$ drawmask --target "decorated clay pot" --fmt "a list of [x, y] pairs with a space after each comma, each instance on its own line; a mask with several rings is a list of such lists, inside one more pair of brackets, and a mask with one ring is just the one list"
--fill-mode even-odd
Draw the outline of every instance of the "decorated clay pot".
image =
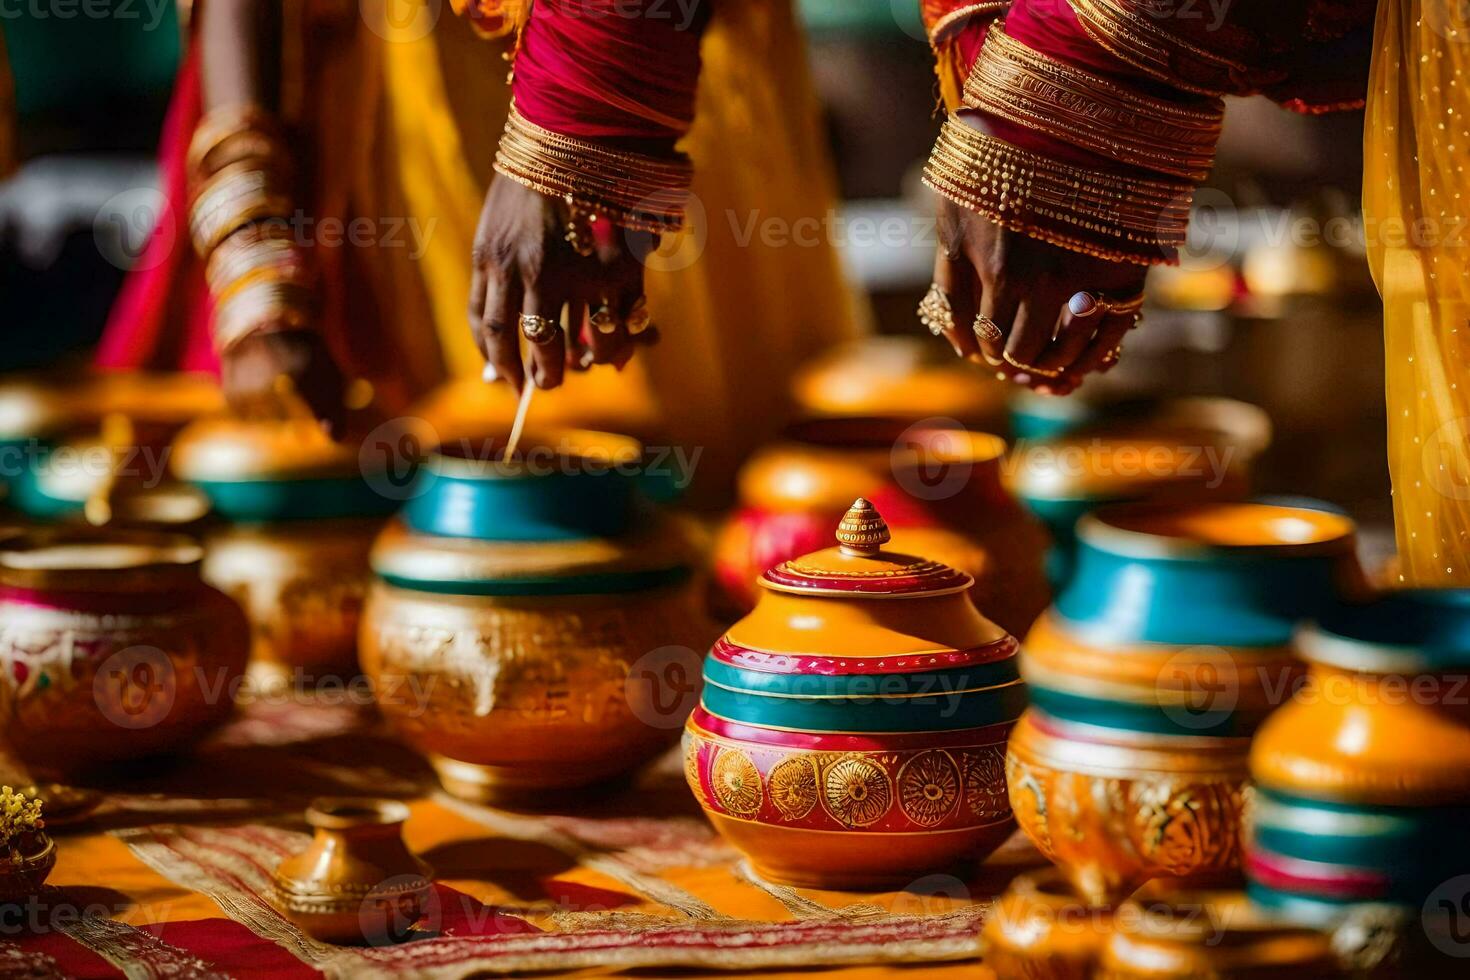
[[1033, 980], [1091, 980], [1113, 926], [1112, 910], [1088, 906], [1055, 868], [1049, 868], [1018, 876], [997, 901], [984, 926], [981, 938], [984, 962], [1000, 977]]
[[569, 430], [537, 437], [525, 456], [508, 462], [439, 455], [425, 463], [422, 491], [378, 540], [371, 559], [378, 578], [364, 612], [360, 648], [363, 671], [373, 680], [380, 708], [404, 739], [429, 757], [447, 790], [471, 799], [534, 802], [550, 792], [613, 780], [647, 761], [672, 742], [694, 702], [697, 655], [713, 633], [700, 605], [692, 535], [682, 522], [656, 512], [641, 495], [636, 465], [641, 451], [635, 440], [602, 433]]
[[1045, 523], [1054, 541], [1047, 560], [1051, 584], [1060, 590], [1072, 573], [1076, 549], [1075, 528], [1080, 517], [1102, 505], [1131, 501], [1176, 502], [1239, 500], [1247, 495], [1253, 461], [1270, 442], [1270, 423], [1259, 408], [1231, 400], [1202, 398], [1120, 403], [1101, 411], [1100, 418], [1069, 431], [1018, 444], [1009, 471], [1011, 487], [1024, 506]]
[[1100, 980], [1325, 980], [1348, 977], [1334, 954], [1328, 934], [1274, 921], [1252, 908], [1241, 892], [1178, 892], [1159, 900], [1124, 903], [1114, 914], [1112, 934], [1102, 949], [1101, 961], [1094, 977]]
[[311, 421], [277, 422], [220, 418], [194, 423], [176, 438], [172, 463], [175, 474], [211, 500], [217, 520], [205, 535], [204, 578], [240, 602], [252, 623], [251, 681], [270, 689], [354, 676], [357, 672], [356, 644], [361, 608], [371, 577], [368, 558], [372, 542], [386, 517], [400, 505], [412, 473], [390, 471], [392, 462], [407, 467], [411, 460], [375, 460], [365, 468], [355, 444], [334, 443]]
[[732, 627], [706, 658], [702, 702], [688, 723], [685, 739], [686, 778], [713, 824], [769, 880], [810, 887], [859, 888], [898, 886], [960, 862], [982, 859], [1008, 836], [1013, 826], [1006, 801], [1002, 761], [1006, 735], [1024, 704], [1024, 688], [1015, 669], [1016, 641], [978, 613], [968, 600], [969, 576], [938, 561], [887, 549], [890, 533], [870, 502], [858, 500], [836, 533], [840, 545], [779, 564], [761, 579], [765, 593], [753, 612]]
[[835, 346], [804, 364], [793, 377], [791, 388], [797, 414], [807, 420], [865, 418], [901, 421], [905, 423], [946, 420], [986, 431], [998, 431], [1005, 422], [1007, 385], [997, 382], [992, 373], [973, 363], [953, 357], [948, 350], [927, 338], [883, 336], [865, 338]]
[[3, 735], [18, 757], [39, 775], [66, 775], [102, 767], [113, 761], [187, 749], [229, 715], [248, 651], [248, 625], [236, 604], [200, 579], [201, 550], [186, 538], [125, 532], [57, 532], [13, 539], [0, 546], [0, 658]]
[[401, 802], [383, 799], [321, 798], [314, 800], [306, 813], [307, 823], [314, 828], [314, 837], [303, 852], [283, 860], [274, 872], [274, 900], [283, 913], [312, 938], [328, 943], [377, 945], [405, 940], [421, 917], [432, 888], [432, 869], [408, 850], [402, 838], [402, 826], [409, 816], [409, 808]]
[[1302, 633], [1298, 645], [1312, 667], [1307, 685], [1261, 729], [1251, 752], [1251, 771], [1257, 785], [1251, 812], [1247, 870], [1253, 901], [1271, 912], [1314, 924], [1338, 923], [1365, 906], [1399, 907], [1418, 927], [1420, 912], [1462, 914], [1460, 901], [1470, 890], [1470, 851], [1463, 832], [1470, 818], [1470, 591], [1407, 591], [1388, 594], [1374, 602], [1332, 608]]
[[1126, 505], [1099, 511], [1082, 520], [1077, 574], [1027, 638], [1022, 664], [1033, 704], [1012, 735], [1007, 759], [1011, 800], [1021, 827], [1091, 903], [1112, 905], [1154, 878], [1233, 879], [1240, 866], [1240, 823], [1250, 737], [1271, 710], [1289, 696], [1303, 674], [1290, 645], [1295, 624], [1328, 606], [1338, 589], [1356, 584], [1352, 523], [1336, 513], [1299, 507], [1250, 504]]
[[969, 574], [976, 581], [970, 596], [983, 613], [1013, 632], [1024, 632], [1050, 599], [1042, 567], [1046, 535], [1009, 494], [1002, 479], [1005, 441], [988, 434], [879, 419], [829, 419], [794, 426], [790, 439], [757, 452], [742, 470], [739, 480], [740, 504], [721, 530], [716, 544], [715, 573], [725, 603], [738, 615], [756, 604], [760, 576], [770, 567], [823, 546], [851, 501], [860, 495], [874, 502], [889, 520], [897, 549], [933, 556]]

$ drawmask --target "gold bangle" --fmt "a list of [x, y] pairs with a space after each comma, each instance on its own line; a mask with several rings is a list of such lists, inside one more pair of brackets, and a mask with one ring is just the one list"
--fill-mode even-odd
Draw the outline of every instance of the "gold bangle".
[[1051, 379], [1060, 378], [1064, 372], [1060, 370], [1042, 368], [1034, 365], [1026, 364], [1017, 360], [1007, 351], [1002, 351], [1002, 357], [1005, 362], [1018, 370], [1044, 378]]
[[1116, 160], [1200, 182], [1208, 175], [1222, 125], [1225, 106], [1216, 98], [1199, 107], [1183, 106], [1145, 95], [1080, 68], [1053, 59], [1008, 36], [999, 23], [991, 28], [964, 86], [965, 105]]
[[263, 332], [273, 332], [308, 328], [311, 324], [315, 297], [302, 284], [262, 281], [240, 291], [216, 306], [212, 326], [212, 334], [216, 350], [223, 354], [248, 337]]
[[267, 218], [285, 218], [291, 211], [291, 198], [278, 189], [278, 177], [269, 171], [242, 165], [225, 169], [205, 183], [196, 195], [189, 217], [191, 238], [199, 255], [206, 259], [226, 238], [249, 223]]
[[951, 201], [982, 214], [1005, 227], [1067, 249], [1115, 261], [1150, 264], [1169, 260], [1185, 240], [1193, 184], [1132, 177], [1071, 166], [1021, 149], [978, 131], [953, 115], [945, 122], [924, 173], [924, 183]]
[[623, 227], [654, 232], [680, 229], [692, 179], [692, 166], [682, 153], [666, 158], [615, 150], [597, 143], [552, 132], [527, 121], [512, 103], [494, 166], [496, 172], [531, 189], [568, 201], [572, 210], [606, 218]]
[[1094, 41], [1124, 62], [1175, 88], [1212, 97], [1249, 92], [1249, 86], [1241, 83], [1252, 75], [1248, 65], [1191, 43], [1116, 0], [1067, 0], [1079, 22]]
[[256, 103], [235, 103], [214, 108], [205, 114], [196, 125], [186, 154], [185, 171], [194, 181], [208, 178], [230, 163], [249, 157], [271, 157], [282, 163], [286, 152], [274, 116]]

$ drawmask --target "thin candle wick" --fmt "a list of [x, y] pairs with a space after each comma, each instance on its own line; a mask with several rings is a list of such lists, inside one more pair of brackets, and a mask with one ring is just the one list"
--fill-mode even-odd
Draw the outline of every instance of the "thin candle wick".
[[506, 446], [505, 457], [507, 461], [514, 459], [523, 431], [528, 414], [535, 386], [530, 379], [528, 370], [515, 417]]

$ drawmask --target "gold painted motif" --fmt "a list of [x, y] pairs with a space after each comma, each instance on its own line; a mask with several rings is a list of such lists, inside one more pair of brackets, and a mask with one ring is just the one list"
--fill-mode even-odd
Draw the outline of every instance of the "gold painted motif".
[[754, 816], [760, 809], [763, 791], [761, 775], [749, 756], [739, 750], [723, 748], [718, 751], [710, 771], [710, 781], [713, 792], [719, 803], [727, 812], [744, 817]]
[[901, 807], [908, 818], [920, 826], [935, 826], [949, 816], [959, 803], [962, 783], [961, 772], [953, 757], [944, 750], [935, 749], [923, 752], [908, 760], [900, 770], [898, 776], [898, 793]]
[[823, 775], [823, 804], [829, 814], [840, 823], [850, 827], [868, 826], [880, 820], [892, 806], [894, 794], [891, 778], [882, 766], [872, 760], [859, 755], [846, 755], [828, 766]]
[[1007, 791], [1004, 743], [961, 752], [961, 766], [963, 774], [965, 803], [972, 814], [984, 820], [1000, 819], [1010, 814], [1011, 807]]
[[809, 754], [786, 757], [770, 770], [767, 782], [768, 793], [773, 803], [787, 820], [799, 820], [811, 812], [818, 802], [818, 777], [817, 764]]

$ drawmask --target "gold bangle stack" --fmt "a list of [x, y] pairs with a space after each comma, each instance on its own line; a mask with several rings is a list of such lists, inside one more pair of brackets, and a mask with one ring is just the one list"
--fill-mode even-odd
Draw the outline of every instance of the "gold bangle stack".
[[965, 105], [1110, 158], [1194, 181], [1202, 181], [1208, 175], [1223, 122], [1224, 106], [1217, 98], [1193, 107], [1155, 98], [1067, 63], [1053, 59], [1008, 36], [1000, 23], [993, 26], [963, 88]]
[[249, 336], [262, 332], [307, 329], [314, 325], [314, 293], [309, 262], [288, 221], [295, 207], [289, 179], [289, 156], [272, 117], [260, 105], [242, 104], [212, 109], [197, 126], [186, 157], [191, 188], [190, 234], [197, 252], [205, 261], [205, 274], [215, 306], [212, 329], [215, 346], [222, 353]]
[[684, 210], [692, 180], [692, 165], [682, 153], [666, 158], [613, 150], [596, 143], [551, 132], [523, 118], [512, 104], [494, 166], [496, 172], [529, 188], [565, 200], [570, 209], [605, 218], [622, 227], [653, 232], [676, 230], [683, 226]]
[[952, 114], [943, 127], [924, 172], [924, 183], [953, 202], [983, 214], [1002, 226], [1074, 251], [1114, 261], [1152, 264], [1170, 260], [1185, 239], [1194, 184], [1146, 179], [1075, 167], [1019, 148], [974, 129]]
[[1251, 72], [1246, 64], [1192, 43], [1161, 26], [1161, 20], [1143, 12], [1149, 5], [1121, 0], [1067, 0], [1081, 25], [1094, 41], [1121, 60], [1178, 89], [1212, 97], [1228, 94], [1248, 94], [1251, 86], [1242, 84]]

